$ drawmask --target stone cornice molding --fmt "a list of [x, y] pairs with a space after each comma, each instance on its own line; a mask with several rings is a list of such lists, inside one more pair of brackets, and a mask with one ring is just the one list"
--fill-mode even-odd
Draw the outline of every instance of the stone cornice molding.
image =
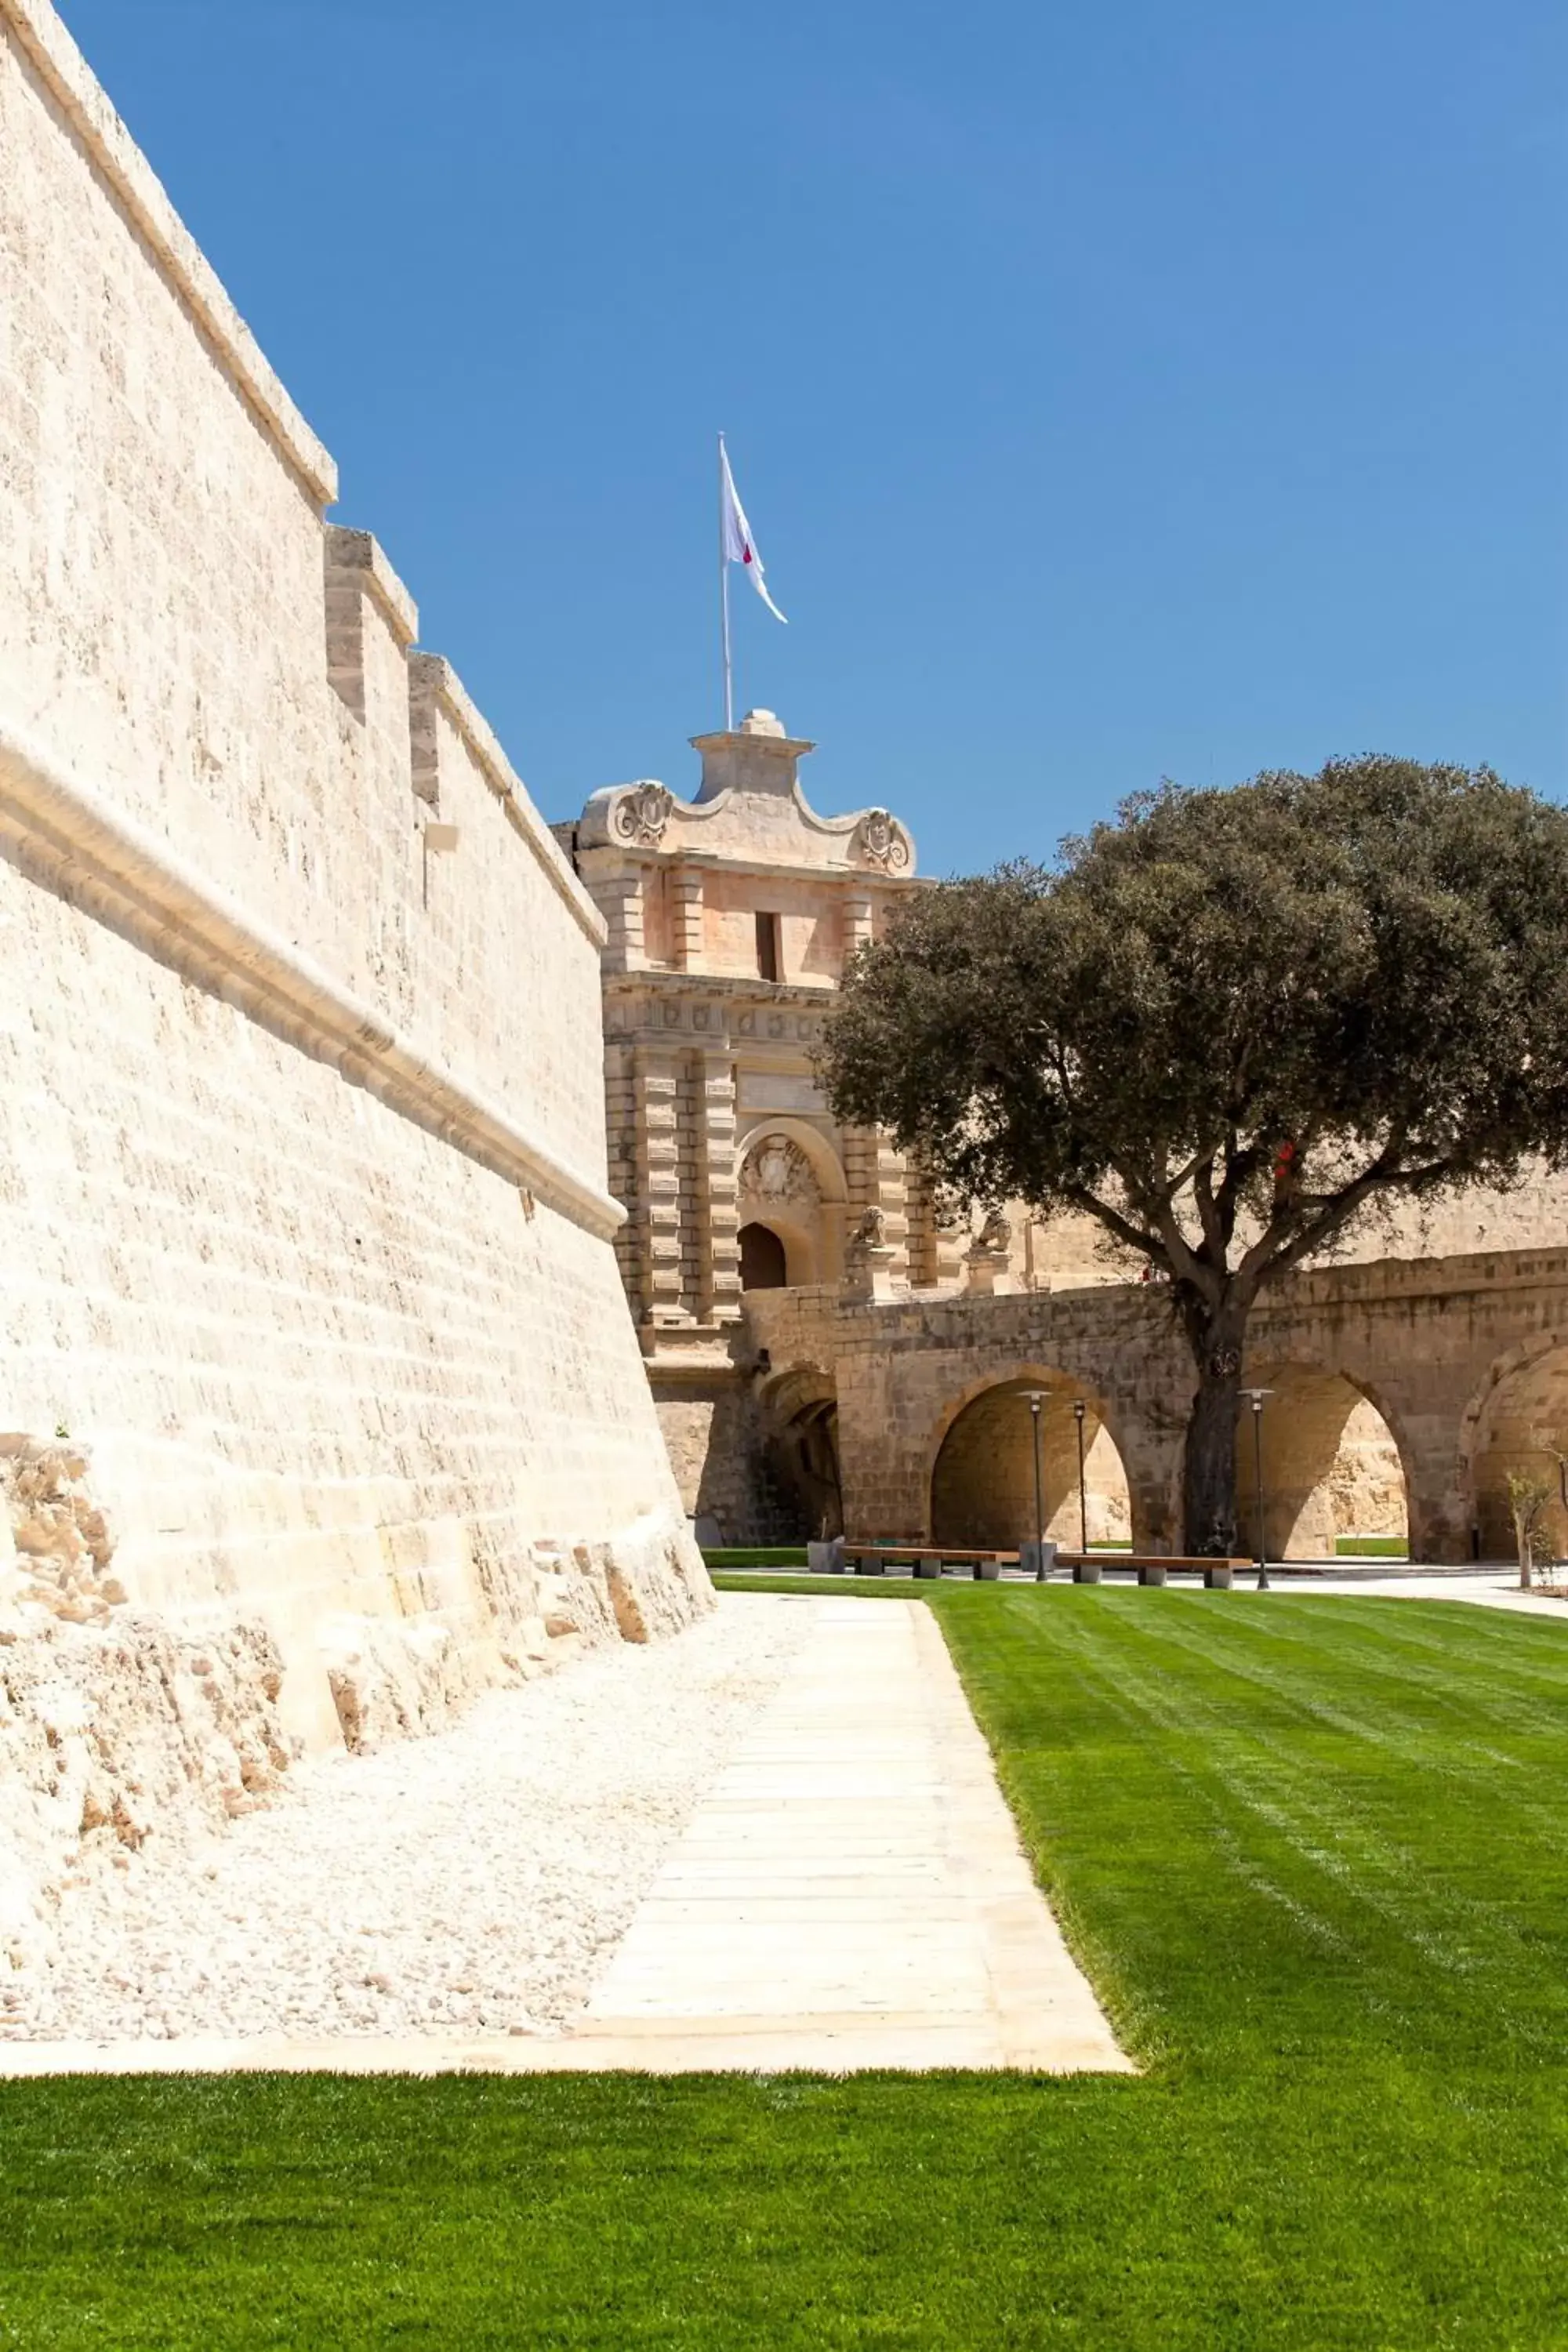
[[742, 995], [724, 987], [644, 988], [636, 983], [684, 976], [641, 971], [614, 975], [604, 994], [607, 1041], [623, 1043], [656, 1035], [709, 1051], [735, 1050], [776, 1064], [780, 1057], [800, 1056], [804, 1067], [822, 1034], [832, 989], [785, 992], [782, 986], [772, 999], [764, 994]]
[[607, 1241], [626, 1220], [626, 1211], [597, 1184], [574, 1171], [468, 1084], [439, 1066], [281, 934], [247, 913], [222, 887], [161, 839], [14, 730], [0, 724], [0, 854], [174, 970], [300, 1049], [595, 1237]]
[[[738, 750], [748, 761], [793, 766], [802, 758], [815, 751], [816, 745], [814, 740], [789, 738], [775, 721], [776, 731], [751, 728], [744, 719], [738, 730], [714, 730], [687, 739], [700, 754], [710, 756]], [[764, 715], [754, 713], [749, 716], [755, 718]]]
[[236, 387], [320, 508], [338, 499], [338, 471], [330, 454], [307, 425], [101, 88], [49, 0], [0, 0], [0, 24], [10, 27], [25, 54], [234, 382]]
[[748, 974], [710, 973], [648, 964], [603, 975], [605, 993], [621, 995], [652, 991], [662, 997], [689, 998], [697, 1003], [716, 1004], [731, 998], [744, 999], [752, 1005], [786, 1009], [804, 1007], [818, 1008], [837, 995], [836, 985], [828, 981], [768, 982]]
[[935, 877], [910, 874], [903, 869], [890, 874], [879, 866], [839, 864], [815, 865], [758, 856], [735, 855], [677, 842], [654, 848], [642, 845], [626, 850], [628, 870], [642, 865], [671, 866], [687, 866], [697, 871], [716, 871], [763, 879], [798, 880], [821, 887], [831, 887], [837, 897], [868, 896], [873, 893], [935, 887]]

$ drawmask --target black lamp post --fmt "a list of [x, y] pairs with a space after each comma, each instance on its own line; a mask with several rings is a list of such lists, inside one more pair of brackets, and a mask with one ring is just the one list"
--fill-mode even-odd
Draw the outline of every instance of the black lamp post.
[[1026, 1392], [1030, 1410], [1032, 1422], [1036, 1538], [1037, 1580], [1046, 1580], [1046, 1568], [1044, 1557], [1042, 1450], [1042, 1408], [1047, 1391], [1032, 1391]]
[[1264, 1400], [1275, 1392], [1266, 1388], [1243, 1389], [1240, 1394], [1251, 1403], [1253, 1416], [1258, 1551], [1258, 1569], [1257, 1590], [1271, 1590], [1268, 1573], [1261, 1446], [1261, 1423]]
[[1086, 1477], [1085, 1473], [1085, 1426], [1086, 1406], [1084, 1400], [1078, 1400], [1072, 1404], [1077, 1428], [1078, 1468], [1080, 1529], [1080, 1549], [1086, 1559], [1088, 1551]]

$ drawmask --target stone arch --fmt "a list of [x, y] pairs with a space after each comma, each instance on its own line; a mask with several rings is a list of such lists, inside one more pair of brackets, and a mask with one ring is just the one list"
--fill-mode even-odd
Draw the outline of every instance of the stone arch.
[[[1411, 1531], [1411, 1482], [1406, 1452], [1394, 1417], [1368, 1385], [1331, 1364], [1293, 1357], [1247, 1366], [1247, 1384], [1270, 1389], [1262, 1414], [1263, 1516], [1271, 1559], [1334, 1559], [1342, 1536], [1397, 1539], [1408, 1549]], [[1249, 1549], [1257, 1541], [1257, 1474], [1250, 1408], [1244, 1400], [1237, 1430], [1237, 1502], [1238, 1541]]]
[[[1472, 1546], [1483, 1559], [1513, 1559], [1515, 1539], [1506, 1479], [1510, 1469], [1532, 1468], [1555, 1480], [1559, 1469], [1541, 1440], [1568, 1448], [1568, 1337], [1552, 1331], [1537, 1334], [1492, 1363], [1482, 1384], [1465, 1408], [1460, 1429], [1459, 1477], [1468, 1509]], [[1568, 1551], [1568, 1514], [1560, 1506], [1550, 1512], [1546, 1542], [1559, 1558]]]
[[766, 1138], [776, 1133], [795, 1145], [810, 1161], [823, 1201], [842, 1205], [847, 1202], [847, 1186], [843, 1166], [830, 1140], [808, 1121], [787, 1114], [766, 1113], [756, 1116], [736, 1142], [736, 1173], [757, 1145]]
[[837, 1388], [832, 1375], [817, 1365], [805, 1363], [764, 1382], [759, 1392], [766, 1433], [766, 1457], [769, 1473], [780, 1494], [782, 1509], [794, 1519], [794, 1531], [798, 1538], [816, 1539], [844, 1533], [843, 1494], [838, 1440]]
[[1061, 1362], [1034, 1357], [1007, 1359], [974, 1374], [949, 1396], [929, 1427], [927, 1444], [932, 1459], [953, 1424], [971, 1403], [999, 1384], [1024, 1389], [1035, 1387], [1054, 1391], [1058, 1408], [1081, 1397], [1110, 1433], [1118, 1452], [1125, 1460], [1127, 1452], [1118, 1408], [1095, 1380], [1068, 1370]]
[[1035, 1531], [1033, 1428], [1025, 1391], [1037, 1387], [1047, 1392], [1041, 1421], [1042, 1487], [1046, 1532], [1068, 1549], [1078, 1549], [1080, 1535], [1076, 1419], [1069, 1408], [1075, 1398], [1086, 1402], [1085, 1495], [1090, 1546], [1130, 1540], [1133, 1507], [1123, 1454], [1104, 1401], [1091, 1384], [1075, 1381], [1058, 1367], [1025, 1364], [976, 1380], [947, 1403], [933, 1428], [929, 1451], [929, 1526], [932, 1541], [1011, 1547]]
[[[844, 1207], [847, 1192], [843, 1169], [829, 1142], [807, 1122], [785, 1116], [766, 1116], [754, 1120], [738, 1143], [736, 1160], [738, 1209], [742, 1224], [761, 1226], [779, 1242], [784, 1254], [786, 1284], [793, 1286], [836, 1279], [842, 1271]], [[777, 1181], [756, 1187], [747, 1182], [749, 1171], [774, 1174]]]

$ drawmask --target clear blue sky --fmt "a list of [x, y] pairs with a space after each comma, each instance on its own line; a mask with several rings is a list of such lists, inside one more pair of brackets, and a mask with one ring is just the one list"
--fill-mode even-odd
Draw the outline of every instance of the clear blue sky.
[[913, 824], [927, 870], [968, 869], [1053, 842], [1162, 774], [1202, 782], [1373, 748], [1492, 764], [1557, 796], [1568, 790], [1568, 512], [1564, 421], [1568, 13], [1558, 0], [64, 0], [68, 22], [342, 474], [341, 520], [375, 530], [422, 606], [424, 642], [454, 660], [548, 815], [569, 814], [596, 784], [647, 774], [691, 790], [690, 733], [718, 723], [712, 432], [722, 425], [787, 631], [737, 588], [738, 692], [820, 741], [807, 787], [825, 810], [886, 803]]

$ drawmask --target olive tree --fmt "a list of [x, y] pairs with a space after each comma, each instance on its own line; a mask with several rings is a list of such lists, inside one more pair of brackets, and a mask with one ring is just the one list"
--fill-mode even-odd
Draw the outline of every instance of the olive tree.
[[1476, 1183], [1508, 1189], [1533, 1166], [1568, 1159], [1568, 813], [1492, 773], [1372, 757], [1331, 762], [1315, 776], [1271, 772], [1228, 791], [1162, 787], [1062, 847], [1053, 866], [1023, 862], [909, 895], [883, 939], [858, 950], [827, 1024], [818, 1066], [837, 1118], [884, 1128], [961, 1201], [1088, 1213], [1120, 1250], [1169, 1281], [1168, 1302], [1191, 1349], [1195, 1377], [1184, 1464], [1185, 1545], [1195, 1552], [1234, 1549], [1237, 1402], [1249, 1313], [1264, 1289], [1387, 1209]]

